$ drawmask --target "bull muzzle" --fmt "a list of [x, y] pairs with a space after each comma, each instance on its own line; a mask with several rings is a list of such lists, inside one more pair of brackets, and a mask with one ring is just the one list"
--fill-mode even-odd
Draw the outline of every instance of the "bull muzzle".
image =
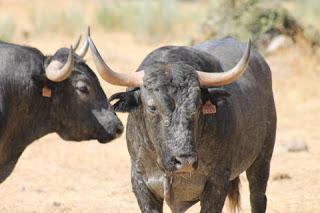
[[121, 136], [123, 132], [124, 128], [121, 122], [117, 123], [119, 124], [113, 126], [108, 129], [108, 133], [106, 135], [105, 134], [103, 138], [99, 138], [98, 140], [99, 142], [105, 144], [103, 143], [107, 143]]
[[198, 165], [198, 161], [197, 156], [193, 155], [181, 155], [179, 156], [173, 157], [172, 159], [176, 174], [177, 173], [189, 173], [197, 169]]

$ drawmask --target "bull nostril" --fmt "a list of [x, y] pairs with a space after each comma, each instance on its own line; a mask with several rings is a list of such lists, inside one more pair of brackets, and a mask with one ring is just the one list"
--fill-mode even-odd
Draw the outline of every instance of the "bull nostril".
[[178, 157], [177, 157], [175, 158], [174, 159], [174, 164], [176, 168], [180, 167], [182, 165], [181, 160], [180, 161]]
[[178, 172], [190, 172], [198, 168], [198, 162], [196, 157], [192, 156], [182, 156], [180, 157], [174, 157], [173, 159], [173, 163], [175, 167]]
[[198, 167], [198, 161], [195, 157], [195, 159], [192, 164], [192, 167], [195, 171]]

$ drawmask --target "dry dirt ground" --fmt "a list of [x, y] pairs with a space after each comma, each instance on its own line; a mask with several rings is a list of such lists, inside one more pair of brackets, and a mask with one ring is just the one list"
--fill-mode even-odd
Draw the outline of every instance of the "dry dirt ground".
[[[124, 135], [110, 144], [103, 145], [95, 141], [91, 141], [79, 143], [62, 141], [56, 134], [51, 134], [35, 142], [26, 149], [12, 174], [0, 187], [0, 212], [4, 213], [89, 212], [109, 212], [113, 213], [132, 212], [139, 212], [137, 203], [131, 190], [130, 177], [130, 162]], [[287, 50], [283, 50], [267, 58], [273, 72], [274, 91], [278, 114], [278, 125], [276, 145], [272, 162], [271, 174], [267, 192], [268, 198], [268, 213], [320, 213], [320, 113], [320, 75], [319, 56], [316, 56], [301, 42]], [[93, 30], [93, 37], [106, 59], [113, 68], [120, 71], [133, 71], [146, 54], [157, 47], [167, 44], [181, 44], [181, 41], [159, 42], [148, 44], [136, 40], [129, 35], [121, 33], [108, 33]], [[62, 45], [67, 46], [72, 41], [71, 37], [57, 37], [49, 35], [45, 35], [31, 41], [16, 40], [15, 43], [22, 43], [34, 46], [49, 54]], [[304, 140], [308, 146], [308, 151], [293, 153], [286, 152], [285, 144], [293, 140]], [[247, 180], [243, 174], [241, 178], [242, 212], [250, 212], [248, 188]], [[107, 95], [123, 89], [110, 86], [106, 83], [101, 81]], [[195, 206], [187, 212], [199, 212], [199, 204]], [[94, 68], [91, 57], [88, 53], [87, 58], [89, 64]], [[119, 114], [125, 124], [127, 114]], [[166, 206], [164, 212], [170, 212]]]

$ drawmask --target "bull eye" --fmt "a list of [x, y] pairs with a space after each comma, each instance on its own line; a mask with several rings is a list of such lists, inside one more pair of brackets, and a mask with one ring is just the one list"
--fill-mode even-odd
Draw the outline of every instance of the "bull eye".
[[79, 86], [81, 87], [77, 87], [77, 90], [81, 92], [81, 93], [88, 94], [89, 92], [89, 90], [87, 86]]
[[153, 105], [151, 105], [147, 107], [147, 111], [152, 114], [156, 114], [157, 111], [155, 106]]

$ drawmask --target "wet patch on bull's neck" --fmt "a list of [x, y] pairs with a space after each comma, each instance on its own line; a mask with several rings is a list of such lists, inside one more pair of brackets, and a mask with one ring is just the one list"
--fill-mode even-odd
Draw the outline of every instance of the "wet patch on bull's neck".
[[[199, 197], [202, 190], [203, 190], [203, 186], [197, 187], [196, 186], [196, 191], [195, 195], [192, 196], [187, 199], [180, 196], [181, 192], [176, 191], [179, 190], [185, 191], [186, 189], [184, 188], [185, 184], [180, 185], [182, 184], [180, 182], [182, 177], [185, 181], [191, 181], [196, 177], [193, 177], [192, 173], [186, 174], [176, 174], [170, 173], [172, 174], [165, 174], [163, 180], [163, 191], [164, 199], [167, 204], [173, 213], [184, 212], [193, 205], [199, 201]], [[199, 185], [203, 185], [203, 180], [201, 180]]]

